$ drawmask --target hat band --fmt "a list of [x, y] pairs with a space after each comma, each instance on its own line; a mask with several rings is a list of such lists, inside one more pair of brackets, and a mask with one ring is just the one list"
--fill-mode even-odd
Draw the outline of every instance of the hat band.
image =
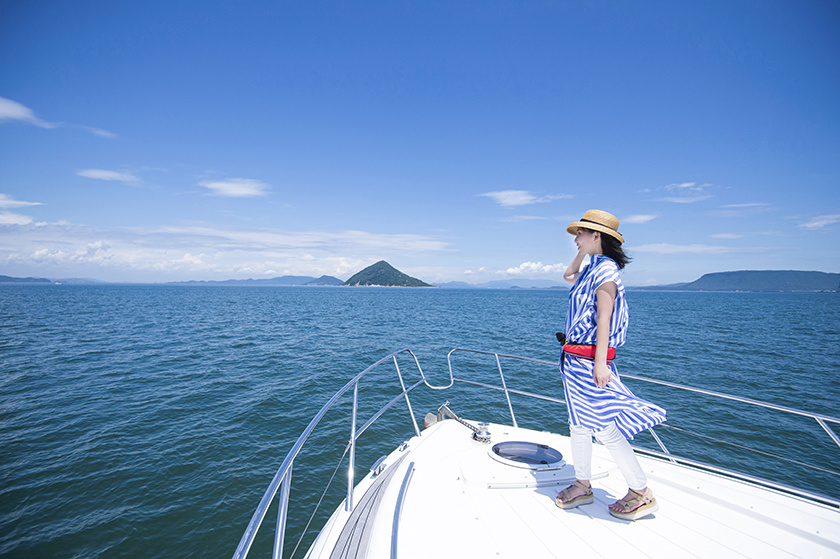
[[583, 218], [579, 221], [583, 222], [592, 223], [600, 226], [605, 227], [613, 231], [617, 232], [617, 230], [610, 227], [601, 223], [586, 219]]

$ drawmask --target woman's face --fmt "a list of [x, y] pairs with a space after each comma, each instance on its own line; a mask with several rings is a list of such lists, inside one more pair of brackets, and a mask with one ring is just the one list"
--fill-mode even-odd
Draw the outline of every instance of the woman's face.
[[579, 228], [575, 236], [575, 243], [579, 250], [585, 254], [599, 254], [602, 252], [600, 240], [600, 233], [595, 231]]

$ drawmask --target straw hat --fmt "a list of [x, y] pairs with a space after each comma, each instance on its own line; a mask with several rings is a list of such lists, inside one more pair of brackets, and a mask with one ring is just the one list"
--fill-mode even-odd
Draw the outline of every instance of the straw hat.
[[619, 222], [618, 218], [611, 214], [601, 210], [594, 209], [586, 211], [581, 220], [572, 223], [567, 226], [567, 232], [575, 236], [579, 228], [583, 228], [601, 232], [609, 235], [615, 238], [623, 245], [624, 240], [621, 234], [618, 232]]

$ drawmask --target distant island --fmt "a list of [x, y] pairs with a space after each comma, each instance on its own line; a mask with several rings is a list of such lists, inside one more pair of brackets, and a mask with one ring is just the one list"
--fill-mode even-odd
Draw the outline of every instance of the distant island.
[[31, 277], [23, 278], [12, 277], [3, 275], [0, 275], [0, 283], [30, 284], [52, 284], [54, 281], [44, 278], [35, 278]]
[[396, 269], [384, 260], [376, 263], [366, 268], [355, 274], [343, 284], [346, 286], [375, 286], [398, 287], [433, 287], [433, 286], [403, 273]]
[[840, 291], [840, 274], [814, 271], [738, 271], [711, 273], [704, 275], [694, 282], [641, 288], [639, 289], [659, 289], [695, 291], [739, 291], [762, 292], [833, 292]]
[[455, 289], [463, 288], [476, 289], [559, 289], [567, 290], [572, 286], [564, 281], [558, 281], [543, 279], [515, 278], [516, 279], [497, 280], [475, 284], [471, 284], [463, 281], [454, 281], [434, 285], [441, 287]]
[[258, 279], [232, 280], [217, 280], [199, 281], [195, 280], [179, 282], [168, 282], [167, 285], [192, 285], [215, 286], [232, 286], [236, 285], [245, 286], [339, 286], [343, 284], [343, 281], [332, 276], [324, 275], [318, 278], [310, 276], [284, 276], [272, 278]]

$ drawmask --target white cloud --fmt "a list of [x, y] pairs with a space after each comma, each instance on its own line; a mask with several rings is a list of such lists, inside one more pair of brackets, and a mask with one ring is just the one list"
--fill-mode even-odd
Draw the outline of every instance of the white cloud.
[[504, 273], [512, 275], [533, 274], [548, 274], [563, 273], [567, 267], [564, 264], [560, 263], [552, 265], [545, 265], [540, 262], [525, 262], [514, 268], [508, 268]]
[[479, 196], [489, 197], [503, 207], [514, 207], [538, 203], [544, 203], [559, 199], [565, 199], [574, 197], [566, 194], [550, 195], [539, 197], [528, 191], [522, 190], [507, 190], [503, 191], [496, 191], [479, 194]]
[[706, 184], [699, 185], [695, 182], [684, 182], [682, 183], [674, 183], [663, 187], [660, 189], [677, 195], [657, 199], [660, 201], [675, 203], [693, 203], [705, 200], [713, 197], [705, 192], [714, 185]]
[[698, 192], [702, 190], [704, 186], [700, 186], [698, 187], [696, 182], [685, 182], [683, 183], [674, 183], [663, 187], [665, 190], [681, 192], [690, 191], [696, 191]]
[[37, 117], [32, 110], [25, 106], [12, 100], [0, 97], [0, 122], [6, 120], [13, 120], [25, 122], [44, 128], [56, 128], [58, 125], [44, 121]]
[[719, 234], [715, 234], [711, 235], [711, 238], [724, 239], [738, 239], [743, 237], [743, 235], [730, 233], [717, 233]]
[[720, 206], [723, 208], [730, 209], [743, 209], [760, 208], [769, 206], [769, 204], [767, 203], [754, 202], [750, 203], [730, 204]]
[[16, 208], [43, 205], [39, 202], [32, 202], [20, 201], [16, 200], [5, 194], [0, 194], [0, 208]]
[[129, 183], [141, 182], [139, 178], [131, 173], [98, 169], [88, 169], [79, 171], [76, 174], [83, 177], [101, 180], [122, 182]]
[[746, 203], [728, 204], [721, 206], [709, 214], [716, 217], [731, 218], [736, 218], [761, 212], [765, 212], [774, 209], [771, 204], [759, 202], [750, 202]]
[[257, 180], [251, 179], [234, 178], [221, 181], [202, 181], [197, 184], [210, 190], [216, 195], [228, 197], [254, 197], [266, 195], [269, 188], [267, 184]]
[[621, 219], [621, 224], [641, 224], [648, 223], [659, 216], [652, 214], [639, 214], [637, 215], [633, 215], [627, 216]]
[[47, 122], [37, 117], [31, 109], [15, 101], [5, 98], [0, 97], [0, 124], [4, 121], [16, 121], [25, 122], [46, 129], [52, 129], [66, 127], [81, 129], [98, 136], [115, 139], [116, 135], [103, 129], [85, 126], [62, 123]]
[[228, 250], [248, 251], [267, 250], [287, 250], [320, 249], [338, 252], [351, 251], [387, 251], [423, 253], [446, 251], [449, 244], [434, 238], [415, 234], [381, 234], [355, 230], [349, 230], [336, 232], [320, 231], [306, 231], [296, 232], [273, 230], [242, 230], [195, 226], [193, 227], [164, 227], [157, 232], [166, 235], [172, 235], [174, 239], [182, 239], [186, 246], [197, 243], [207, 243], [221, 246]]
[[709, 199], [712, 195], [702, 195], [698, 196], [690, 196], [670, 197], [660, 198], [657, 200], [662, 201], [676, 203], [693, 203]]
[[[8, 211], [0, 211], [0, 225], [27, 225], [32, 223], [34, 219], [29, 216]], [[30, 202], [17, 200], [5, 194], [0, 194], [0, 208], [18, 208], [42, 205], [40, 202]]]
[[548, 218], [537, 216], [517, 215], [519, 216], [515, 216], [503, 219], [503, 221], [517, 223], [515, 222], [531, 221], [544, 220]]
[[33, 219], [31, 217], [20, 214], [5, 211], [0, 213], [0, 225], [26, 225], [32, 223]]
[[504, 191], [488, 192], [479, 195], [491, 198], [499, 204], [506, 207], [512, 207], [531, 204], [535, 202], [536, 197], [526, 191], [518, 190], [508, 190]]
[[98, 128], [82, 126], [81, 128], [86, 130], [94, 135], [110, 139], [116, 138], [117, 135], [109, 131]]
[[799, 224], [799, 227], [805, 228], [811, 230], [823, 229], [840, 221], [840, 214], [832, 214], [830, 215], [823, 215], [814, 217], [806, 222]]
[[64, 266], [70, 264], [102, 264], [113, 258], [111, 251], [111, 244], [103, 241], [96, 241], [75, 247], [67, 246], [52, 248], [45, 247], [39, 248], [26, 255], [14, 253], [7, 258], [11, 262], [26, 261], [37, 264], [50, 266], [55, 265]]

